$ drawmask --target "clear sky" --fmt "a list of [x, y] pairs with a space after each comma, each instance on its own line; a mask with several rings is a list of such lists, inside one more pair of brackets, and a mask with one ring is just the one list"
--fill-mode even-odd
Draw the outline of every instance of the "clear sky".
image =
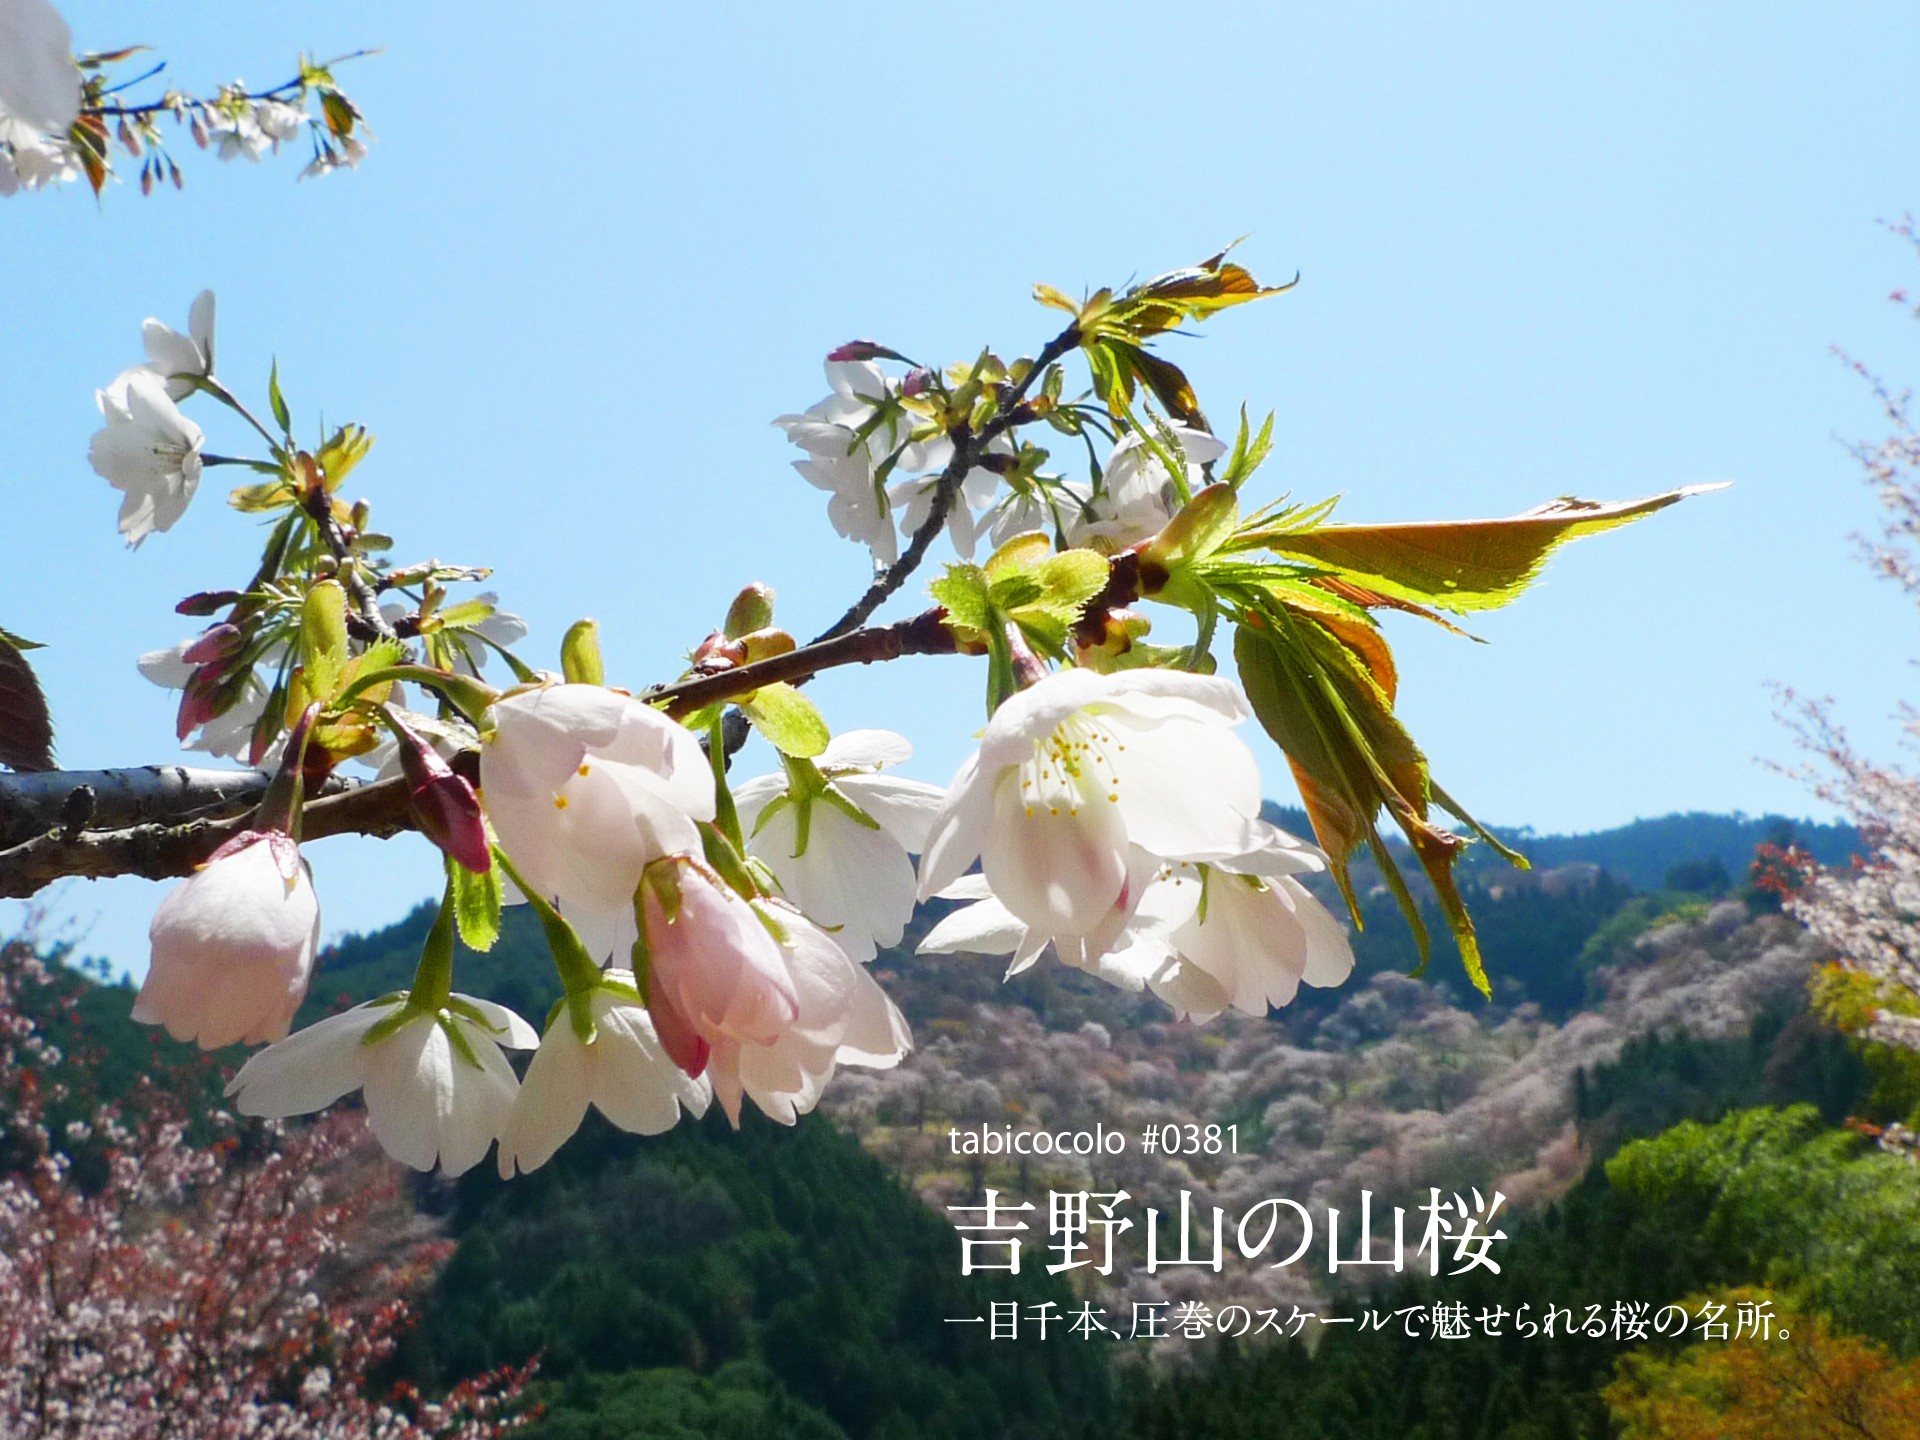
[[[1920, 376], [1920, 345], [1886, 294], [1919, 278], [1913, 255], [1874, 223], [1917, 203], [1919, 9], [1903, 4], [975, 6], [294, 3], [66, 4], [81, 48], [152, 44], [183, 86], [285, 79], [296, 53], [386, 47], [341, 75], [379, 136], [362, 170], [295, 185], [293, 156], [255, 166], [186, 153], [186, 194], [49, 192], [0, 202], [1, 624], [32, 637], [71, 767], [170, 759], [172, 702], [133, 671], [134, 657], [187, 633], [170, 605], [188, 591], [244, 580], [254, 557], [251, 523], [225, 510], [217, 471], [182, 524], [129, 556], [113, 534], [117, 497], [86, 465], [95, 389], [137, 358], [143, 317], [180, 324], [197, 289], [219, 292], [221, 375], [256, 397], [275, 354], [297, 417], [366, 422], [381, 442], [352, 481], [403, 556], [489, 564], [545, 664], [573, 617], [598, 616], [615, 678], [636, 685], [669, 676], [745, 579], [775, 584], [790, 628], [811, 634], [864, 582], [866, 552], [836, 538], [770, 418], [819, 398], [821, 354], [855, 335], [944, 359], [1036, 349], [1057, 324], [1027, 298], [1037, 279], [1074, 292], [1194, 261], [1237, 235], [1257, 275], [1303, 278], [1294, 293], [1223, 317], [1176, 351], [1216, 418], [1245, 402], [1279, 414], [1265, 492], [1344, 493], [1350, 520], [1507, 514], [1564, 493], [1610, 498], [1724, 478], [1737, 487], [1568, 550], [1522, 604], [1474, 623], [1485, 647], [1399, 624], [1403, 710], [1445, 784], [1490, 822], [1585, 830], [1679, 809], [1816, 812], [1802, 788], [1759, 763], [1791, 753], [1771, 714], [1768, 680], [1832, 694], [1864, 743], [1890, 750], [1897, 699], [1913, 692], [1911, 609], [1851, 560], [1848, 536], [1874, 515], [1842, 440], [1880, 433], [1871, 393], [1828, 352], [1838, 343], [1897, 379]], [[977, 667], [950, 658], [835, 678], [817, 691], [835, 725], [887, 724], [911, 736], [924, 778], [949, 778], [982, 715]], [[391, 920], [433, 886], [431, 851], [411, 838], [313, 845], [329, 934]], [[157, 885], [64, 884], [52, 901], [100, 949], [137, 968]], [[243, 444], [196, 402], [214, 450]], [[1266, 750], [1270, 793], [1293, 799], [1283, 764]]]

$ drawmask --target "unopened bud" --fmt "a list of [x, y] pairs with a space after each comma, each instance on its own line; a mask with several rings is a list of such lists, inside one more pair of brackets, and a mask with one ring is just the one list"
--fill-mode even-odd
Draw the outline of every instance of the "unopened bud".
[[775, 595], [773, 588], [761, 582], [753, 582], [743, 588], [730, 605], [723, 627], [724, 634], [730, 638], [737, 638], [770, 625], [773, 619]]
[[564, 678], [570, 683], [605, 685], [605, 669], [599, 641], [597, 622], [589, 617], [575, 622], [565, 634], [561, 649], [561, 659]]
[[236, 626], [229, 623], [222, 623], [211, 627], [181, 651], [181, 659], [192, 665], [218, 665], [234, 658], [245, 648], [246, 634]]
[[933, 372], [924, 367], [915, 367], [906, 374], [901, 385], [901, 395], [908, 397], [914, 397], [925, 393], [932, 388], [934, 378]]
[[209, 616], [241, 599], [241, 593], [232, 591], [210, 591], [191, 594], [176, 605], [176, 613], [187, 616], [202, 617]]
[[176, 721], [176, 737], [184, 741], [192, 731], [218, 715], [221, 708], [219, 704], [222, 677], [219, 664], [200, 665], [190, 674], [184, 687]]
[[854, 362], [881, 359], [904, 360], [897, 352], [876, 342], [868, 340], [855, 340], [836, 347], [827, 356], [828, 362]]
[[398, 742], [400, 764], [409, 788], [409, 808], [419, 830], [453, 860], [474, 873], [486, 873], [492, 864], [486, 826], [478, 798], [470, 782], [453, 771], [446, 761], [390, 709], [386, 712]]
[[797, 643], [791, 634], [778, 628], [769, 627], [757, 630], [740, 637], [739, 642], [744, 651], [745, 661], [751, 663], [790, 653], [797, 648]]
[[692, 666], [697, 670], [712, 671], [731, 669], [745, 662], [746, 654], [744, 646], [738, 641], [716, 631], [705, 638], [690, 657]]

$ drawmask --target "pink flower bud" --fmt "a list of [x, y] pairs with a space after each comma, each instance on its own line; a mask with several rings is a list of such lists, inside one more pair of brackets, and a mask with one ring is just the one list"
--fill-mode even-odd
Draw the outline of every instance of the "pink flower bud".
[[223, 679], [219, 664], [201, 664], [189, 677], [183, 690], [176, 721], [177, 738], [184, 741], [191, 732], [221, 713], [221, 683]]
[[238, 627], [228, 623], [221, 623], [211, 627], [182, 650], [181, 658], [191, 665], [218, 665], [234, 658], [245, 648], [246, 636]]
[[220, 848], [202, 868], [171, 891], [158, 908], [150, 929], [151, 965], [131, 1015], [137, 1022], [163, 1025], [178, 1040], [196, 1040], [206, 1050], [238, 1042], [261, 1043], [283, 1037], [306, 993], [320, 930], [320, 906], [294, 840], [277, 832], [249, 830]]
[[421, 832], [445, 853], [473, 873], [486, 873], [492, 865], [486, 827], [478, 797], [470, 783], [452, 769], [422, 738], [403, 725], [399, 728], [399, 759], [409, 787], [409, 808]]
[[196, 592], [176, 604], [176, 613], [192, 616], [208, 616], [242, 598], [239, 592], [231, 591]]
[[641, 913], [650, 964], [650, 1007], [659, 1037], [670, 1058], [691, 1076], [703, 1072], [716, 1040], [768, 1046], [778, 1040], [797, 1018], [799, 1003], [790, 969], [778, 943], [747, 902], [702, 863], [682, 854], [649, 864], [641, 888]]

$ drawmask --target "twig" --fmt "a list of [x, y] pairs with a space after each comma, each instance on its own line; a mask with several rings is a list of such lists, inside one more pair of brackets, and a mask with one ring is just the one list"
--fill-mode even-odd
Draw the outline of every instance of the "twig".
[[906, 551], [870, 584], [865, 593], [832, 625], [815, 638], [814, 644], [853, 630], [864, 623], [916, 570], [945, 524], [961, 485], [991, 442], [1020, 420], [1019, 408], [1032, 384], [1046, 369], [1081, 342], [1078, 328], [1071, 326], [1048, 343], [1019, 384], [1003, 387], [999, 410], [975, 435], [963, 425], [953, 436], [954, 456], [938, 479], [928, 515], [915, 532]]
[[639, 696], [650, 703], [666, 701], [665, 712], [677, 720], [709, 705], [722, 703], [776, 682], [799, 683], [827, 669], [850, 664], [867, 664], [910, 655], [956, 653], [954, 638], [944, 623], [947, 612], [941, 607], [935, 607], [909, 619], [887, 626], [867, 628], [829, 638], [769, 659], [656, 687]]

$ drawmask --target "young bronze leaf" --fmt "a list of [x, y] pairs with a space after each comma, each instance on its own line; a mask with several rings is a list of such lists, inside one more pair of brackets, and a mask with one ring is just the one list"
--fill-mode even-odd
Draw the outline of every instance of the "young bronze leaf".
[[0, 631], [0, 763], [18, 771], [49, 771], [55, 768], [52, 745], [53, 731], [47, 703], [33, 670], [12, 637]]
[[1195, 266], [1156, 276], [1118, 298], [1113, 305], [1114, 318], [1135, 336], [1144, 337], [1164, 332], [1187, 320], [1200, 321], [1223, 309], [1282, 292], [1298, 283], [1298, 276], [1283, 286], [1263, 287], [1244, 267], [1226, 261], [1224, 250]]
[[1328, 525], [1272, 538], [1270, 547], [1277, 553], [1324, 566], [1335, 575], [1390, 597], [1460, 613], [1499, 607], [1514, 599], [1533, 580], [1550, 554], [1566, 541], [1620, 526], [1721, 485], [1701, 485], [1628, 501], [1601, 502], [1565, 497], [1522, 514], [1501, 519], [1370, 525]]

